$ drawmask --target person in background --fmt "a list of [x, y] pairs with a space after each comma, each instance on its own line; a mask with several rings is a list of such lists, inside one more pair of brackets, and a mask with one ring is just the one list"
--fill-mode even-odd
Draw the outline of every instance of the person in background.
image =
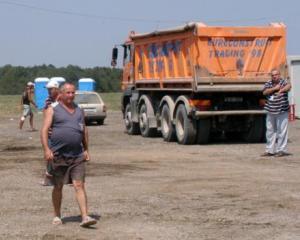
[[34, 97], [34, 85], [32, 82], [28, 82], [24, 91], [21, 98], [21, 105], [23, 108], [23, 112], [21, 118], [19, 122], [19, 129], [21, 130], [25, 121], [26, 117], [30, 116], [29, 117], [29, 120], [31, 131], [36, 131], [36, 130], [33, 126], [33, 113], [31, 107], [32, 104], [36, 109], [37, 107], [37, 106], [33, 99]]
[[47, 84], [46, 87], [48, 91], [48, 97], [46, 98], [45, 103], [43, 109], [44, 110], [46, 110], [50, 104], [51, 104], [58, 101], [59, 99], [59, 84], [58, 82], [54, 80], [50, 80]]
[[[58, 82], [54, 80], [50, 80], [47, 84], [46, 87], [48, 91], [48, 96], [45, 101], [45, 103], [43, 108], [43, 112], [52, 104], [57, 104], [59, 99], [59, 92], [60, 94], [59, 88], [59, 84]], [[53, 186], [52, 181], [51, 182], [52, 175], [51, 173], [53, 169], [52, 170], [52, 166], [49, 161], [47, 161], [46, 168], [45, 176], [44, 180], [42, 184], [44, 186]], [[51, 129], [50, 127], [48, 135], [48, 136], [50, 140], [51, 133]]]
[[274, 156], [280, 157], [284, 156], [289, 155], [287, 151], [288, 131], [288, 116], [289, 108], [288, 93], [291, 88], [291, 84], [287, 82], [287, 80], [281, 78], [279, 70], [275, 69], [271, 71], [271, 80], [265, 83], [263, 91], [263, 95], [267, 96], [267, 101], [265, 107], [266, 112], [267, 110], [266, 123], [266, 147], [265, 152], [262, 156]]
[[[44, 151], [44, 159], [52, 164], [52, 178], [54, 186], [52, 194], [52, 201], [54, 209], [54, 218], [52, 222], [54, 225], [62, 224], [61, 212], [62, 194], [63, 185], [68, 184], [71, 179], [74, 188], [77, 201], [78, 202], [82, 218], [82, 220], [79, 226], [86, 227], [97, 223], [97, 220], [89, 216], [88, 217], [87, 201], [87, 197], [85, 189], [85, 162], [90, 160], [88, 149], [88, 132], [84, 122], [84, 112], [74, 103], [75, 93], [75, 86], [71, 83], [64, 83], [60, 88], [60, 99], [58, 103], [50, 105], [44, 112], [44, 119], [41, 134], [41, 141]], [[52, 131], [49, 142], [48, 135], [50, 126], [52, 127]]]

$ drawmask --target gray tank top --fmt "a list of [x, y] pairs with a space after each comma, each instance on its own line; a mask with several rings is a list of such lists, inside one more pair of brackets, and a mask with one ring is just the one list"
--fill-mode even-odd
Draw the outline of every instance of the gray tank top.
[[83, 148], [82, 143], [83, 137], [84, 117], [81, 109], [75, 104], [75, 110], [73, 113], [69, 113], [60, 103], [52, 105], [54, 111], [52, 125], [52, 133], [50, 139], [50, 149], [56, 154], [60, 156], [71, 157], [77, 157], [83, 154]]

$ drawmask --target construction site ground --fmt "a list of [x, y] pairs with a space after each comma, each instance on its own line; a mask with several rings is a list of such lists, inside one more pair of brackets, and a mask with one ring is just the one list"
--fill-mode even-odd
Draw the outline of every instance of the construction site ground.
[[[264, 143], [250, 144], [221, 140], [205, 145], [194, 145], [188, 146], [164, 142], [161, 137], [147, 138], [140, 136], [130, 136], [125, 133], [121, 111], [110, 111], [103, 126], [93, 125], [89, 126], [91, 160], [87, 167], [86, 187], [90, 215], [100, 220], [95, 226], [87, 229], [79, 227], [81, 219], [72, 186], [64, 186], [64, 192], [62, 210], [64, 225], [52, 226], [53, 214], [51, 200], [52, 187], [41, 186], [45, 169], [39, 131], [30, 132], [27, 119], [22, 132], [18, 128], [19, 115], [2, 116], [0, 120], [0, 177], [1, 181], [0, 188], [0, 239], [45, 240], [61, 240], [122, 239], [137, 240], [160, 239], [164, 240], [187, 239], [223, 240], [227, 239], [250, 240], [254, 239], [273, 240], [300, 240], [300, 120], [290, 122], [288, 149], [291, 155], [282, 157], [261, 157], [265, 147]], [[37, 130], [42, 127], [42, 114], [35, 114], [35, 123]]]

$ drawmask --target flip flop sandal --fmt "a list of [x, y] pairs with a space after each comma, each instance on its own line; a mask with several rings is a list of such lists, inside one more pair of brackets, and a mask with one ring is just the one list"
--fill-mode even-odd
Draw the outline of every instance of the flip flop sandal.
[[62, 218], [56, 217], [55, 216], [52, 222], [53, 225], [59, 225], [63, 224], [62, 220], [60, 219]]
[[91, 217], [88, 216], [83, 219], [83, 220], [80, 224], [81, 227], [87, 227], [93, 225], [97, 223], [97, 220]]

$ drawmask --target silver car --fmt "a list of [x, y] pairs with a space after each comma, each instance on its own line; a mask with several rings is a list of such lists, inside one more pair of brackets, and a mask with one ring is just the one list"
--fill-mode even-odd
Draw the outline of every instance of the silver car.
[[80, 108], [84, 110], [85, 114], [85, 120], [86, 124], [88, 124], [95, 121], [96, 122], [100, 125], [102, 125], [103, 124], [107, 114], [106, 115], [107, 108], [99, 94], [97, 92], [87, 91], [77, 91], [76, 90], [74, 102], [78, 104]]

